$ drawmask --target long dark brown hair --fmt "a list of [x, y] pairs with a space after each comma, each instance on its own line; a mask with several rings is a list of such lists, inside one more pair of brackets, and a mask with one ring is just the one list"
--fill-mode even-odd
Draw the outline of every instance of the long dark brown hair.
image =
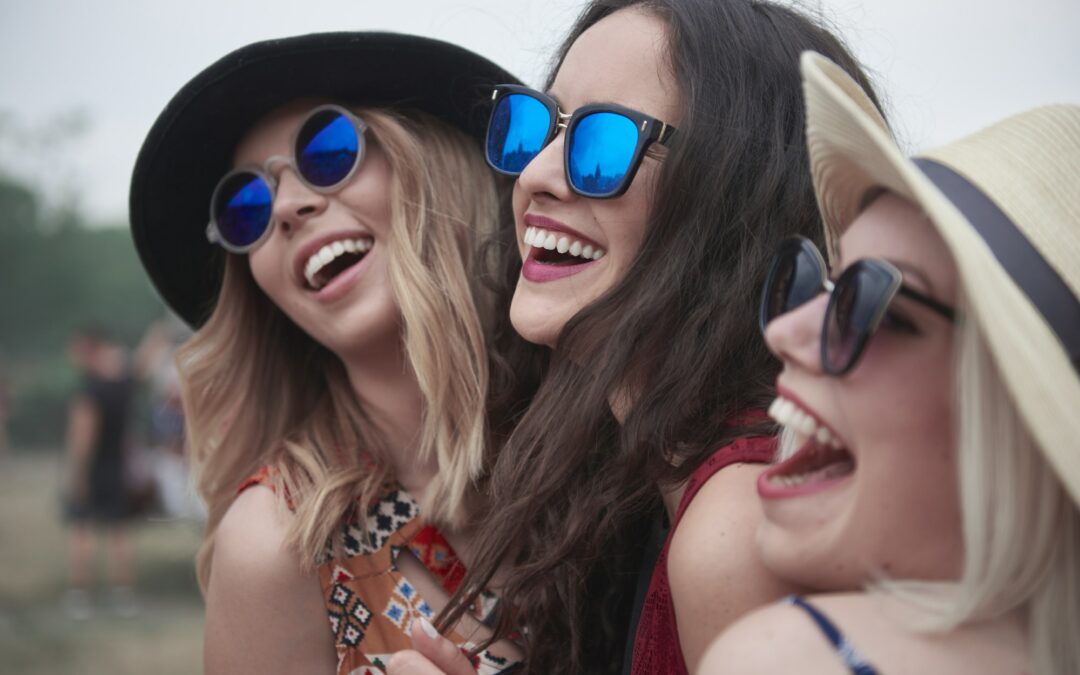
[[[493, 506], [481, 525], [477, 551], [461, 593], [441, 619], [451, 623], [474, 591], [494, 583], [504, 596], [499, 633], [522, 627], [529, 672], [604, 672], [619, 668], [630, 588], [645, 534], [639, 529], [642, 517], [659, 509], [659, 487], [675, 486], [687, 479], [716, 449], [744, 436], [772, 433], [771, 427], [740, 414], [768, 405], [778, 368], [759, 335], [756, 314], [760, 285], [777, 242], [795, 232], [819, 241], [822, 231], [808, 168], [803, 97], [798, 66], [800, 52], [813, 49], [836, 61], [874, 97], [867, 78], [839, 39], [795, 10], [756, 0], [593, 0], [582, 13], [559, 51], [553, 74], [582, 32], [619, 9], [636, 6], [657, 16], [667, 24], [669, 66], [681, 89], [683, 108], [677, 139], [662, 163], [646, 237], [636, 260], [623, 280], [567, 323], [547, 364], [530, 359], [519, 371], [531, 380], [539, 366], [544, 372], [538, 392], [490, 467], [490, 496]], [[622, 426], [613, 419], [608, 396], [629, 386], [636, 396]], [[516, 248], [502, 247], [513, 259], [502, 267], [505, 283], [514, 283], [519, 265]]]

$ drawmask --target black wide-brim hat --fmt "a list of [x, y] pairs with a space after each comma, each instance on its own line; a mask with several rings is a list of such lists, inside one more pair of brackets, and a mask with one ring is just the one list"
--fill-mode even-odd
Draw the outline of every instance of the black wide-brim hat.
[[420, 36], [380, 32], [342, 32], [313, 34], [253, 43], [232, 52], [200, 72], [171, 99], [148, 133], [135, 164], [130, 193], [130, 219], [134, 244], [154, 286], [166, 304], [194, 328], [202, 324], [211, 313], [221, 282], [226, 252], [207, 241], [205, 231], [209, 218], [209, 202], [216, 183], [231, 167], [233, 155], [242, 136], [263, 116], [286, 103], [301, 98], [322, 98], [345, 104], [410, 109], [429, 113], [463, 130], [480, 141], [485, 133], [491, 91], [495, 84], [519, 82], [512, 75], [485, 58], [456, 45]]

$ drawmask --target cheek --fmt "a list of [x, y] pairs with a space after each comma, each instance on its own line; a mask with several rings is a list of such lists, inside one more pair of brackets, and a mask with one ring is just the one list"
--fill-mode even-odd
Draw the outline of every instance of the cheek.
[[[950, 342], [927, 337], [898, 339], [894, 335], [882, 340], [872, 340], [858, 369], [849, 376], [849, 387], [845, 387], [845, 407], [852, 416], [852, 426], [860, 432], [852, 441], [859, 442], [864, 434], [866, 441], [888, 443], [897, 439], [907, 439], [922, 446], [950, 446], [953, 438], [953, 374]], [[871, 423], [856, 423], [860, 419]]]
[[366, 225], [383, 232], [375, 231], [375, 235], [384, 234], [388, 230], [391, 217], [391, 193], [393, 186], [391, 169], [382, 155], [372, 153], [362, 164], [353, 180], [337, 194], [342, 205], [352, 213], [361, 216], [361, 221]]
[[279, 257], [274, 250], [276, 247], [272, 239], [248, 255], [248, 265], [256, 284], [275, 304], [279, 304], [281, 283], [276, 269]]

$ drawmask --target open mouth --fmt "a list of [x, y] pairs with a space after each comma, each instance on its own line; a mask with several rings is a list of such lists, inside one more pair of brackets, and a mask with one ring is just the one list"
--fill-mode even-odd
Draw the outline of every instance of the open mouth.
[[304, 269], [304, 276], [308, 289], [317, 291], [323, 288], [336, 278], [341, 273], [362, 261], [374, 245], [374, 240], [370, 236], [338, 240], [325, 245], [309, 257]]
[[798, 493], [810, 492], [845, 478], [855, 472], [855, 462], [853, 456], [834, 432], [822, 422], [790, 400], [779, 395], [769, 408], [769, 416], [795, 434], [797, 451], [790, 457], [765, 472], [762, 477], [768, 487], [785, 492], [799, 488]]
[[579, 239], [575, 236], [556, 231], [551, 231], [536, 227], [526, 227], [522, 242], [534, 248], [533, 259], [540, 264], [559, 266], [577, 265], [586, 262], [600, 259], [605, 255], [606, 251], [592, 243]]

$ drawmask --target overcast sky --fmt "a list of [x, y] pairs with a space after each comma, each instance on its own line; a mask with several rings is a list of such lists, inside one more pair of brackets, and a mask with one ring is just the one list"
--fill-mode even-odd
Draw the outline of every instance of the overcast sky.
[[[422, 34], [459, 43], [500, 63], [530, 84], [540, 85], [550, 55], [583, 3], [578, 0], [306, 0], [297, 3], [268, 0], [81, 0], [1, 0], [0, 5], [0, 171], [38, 182], [53, 200], [64, 194], [76, 194], [88, 220], [125, 222], [128, 181], [137, 151], [150, 125], [172, 95], [197, 72], [232, 49], [260, 39], [327, 30], [390, 30]], [[1080, 0], [804, 0], [803, 6], [822, 13], [839, 29], [860, 59], [872, 70], [906, 150], [912, 151], [944, 142], [1015, 112], [1049, 102], [1080, 103]]]

